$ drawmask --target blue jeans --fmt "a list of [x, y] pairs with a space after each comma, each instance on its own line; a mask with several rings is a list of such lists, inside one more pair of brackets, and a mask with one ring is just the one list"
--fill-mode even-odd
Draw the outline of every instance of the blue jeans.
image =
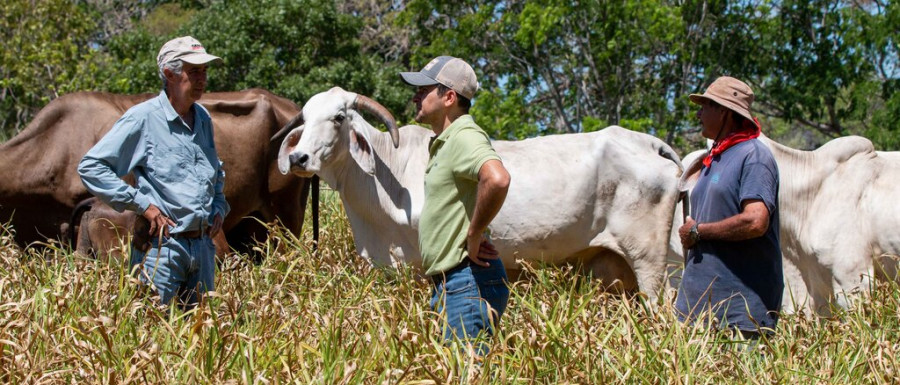
[[442, 274], [432, 276], [434, 286], [431, 302], [431, 309], [441, 314], [442, 335], [447, 342], [454, 338], [465, 339], [474, 338], [485, 332], [487, 336], [493, 335], [506, 308], [509, 296], [508, 280], [504, 266], [499, 259], [490, 261], [490, 267], [480, 267], [465, 259], [460, 265]]
[[173, 298], [178, 297], [181, 303], [191, 307], [199, 301], [200, 293], [214, 289], [215, 259], [215, 247], [209, 235], [204, 235], [198, 238], [183, 238], [174, 236], [163, 239], [160, 245], [156, 237], [152, 237], [150, 249], [145, 253], [132, 247], [131, 264], [132, 268], [137, 265], [141, 266], [137, 271], [142, 282], [152, 286], [158, 293], [163, 304], [169, 304]]

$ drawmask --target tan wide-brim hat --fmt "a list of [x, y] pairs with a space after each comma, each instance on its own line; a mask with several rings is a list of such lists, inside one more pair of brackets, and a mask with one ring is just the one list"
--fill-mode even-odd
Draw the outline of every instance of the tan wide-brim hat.
[[693, 103], [702, 104], [702, 100], [710, 100], [743, 116], [752, 122], [753, 118], [751, 114], [751, 105], [755, 97], [753, 92], [749, 86], [738, 79], [726, 76], [723, 76], [716, 79], [707, 89], [704, 94], [692, 94], [688, 96]]

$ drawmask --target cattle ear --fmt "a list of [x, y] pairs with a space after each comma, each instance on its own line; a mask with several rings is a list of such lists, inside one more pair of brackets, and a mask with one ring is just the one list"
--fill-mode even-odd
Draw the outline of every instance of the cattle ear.
[[364, 134], [352, 128], [349, 133], [350, 137], [350, 153], [352, 157], [363, 170], [370, 175], [374, 175], [375, 171], [375, 159], [374, 152], [368, 140]]
[[277, 159], [277, 162], [279, 170], [282, 174], [287, 175], [290, 171], [290, 155], [299, 142], [303, 132], [304, 126], [301, 126], [290, 131], [283, 141], [280, 147]]

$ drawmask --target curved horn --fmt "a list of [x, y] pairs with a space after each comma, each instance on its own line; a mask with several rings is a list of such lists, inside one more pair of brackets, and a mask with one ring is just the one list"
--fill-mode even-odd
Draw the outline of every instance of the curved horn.
[[357, 95], [357, 96], [353, 104], [354, 109], [356, 109], [371, 113], [378, 117], [388, 127], [393, 144], [395, 148], [399, 147], [399, 133], [396, 122], [391, 113], [382, 105], [370, 98], [363, 95]]
[[281, 129], [272, 137], [270, 141], [273, 142], [280, 140], [289, 132], [293, 129], [302, 125], [303, 125], [304, 121], [302, 111], [293, 118]]

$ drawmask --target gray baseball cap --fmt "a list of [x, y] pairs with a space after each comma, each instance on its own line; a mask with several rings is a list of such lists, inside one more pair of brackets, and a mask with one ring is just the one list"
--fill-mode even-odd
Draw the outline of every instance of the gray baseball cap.
[[450, 56], [440, 56], [430, 61], [420, 72], [401, 72], [400, 75], [405, 83], [415, 86], [425, 86], [441, 84], [453, 90], [467, 99], [471, 100], [478, 89], [476, 74], [470, 65], [464, 61], [458, 58]]
[[157, 57], [158, 65], [161, 69], [164, 64], [174, 60], [181, 60], [188, 63], [197, 65], [211, 63], [211, 62], [222, 63], [222, 58], [208, 54], [202, 44], [190, 35], [173, 39], [164, 44]]

